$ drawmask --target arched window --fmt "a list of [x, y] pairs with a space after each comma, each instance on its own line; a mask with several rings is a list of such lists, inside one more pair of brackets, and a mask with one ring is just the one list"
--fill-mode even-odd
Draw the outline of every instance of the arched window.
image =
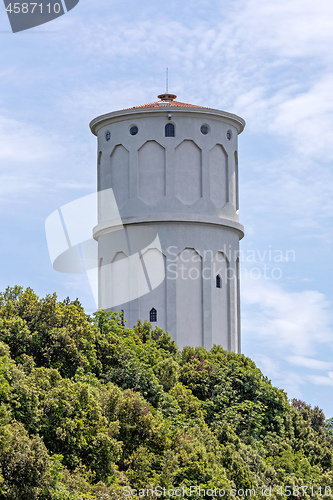
[[157, 322], [157, 312], [155, 308], [152, 308], [150, 311], [150, 320], [151, 324], [153, 322]]
[[175, 135], [175, 127], [172, 123], [168, 123], [165, 127], [165, 137], [174, 137]]
[[220, 275], [217, 275], [216, 278], [216, 288], [222, 288], [222, 280]]

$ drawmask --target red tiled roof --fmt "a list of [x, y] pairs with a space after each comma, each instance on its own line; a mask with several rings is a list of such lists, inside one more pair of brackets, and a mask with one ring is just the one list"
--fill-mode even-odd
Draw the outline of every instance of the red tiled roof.
[[132, 107], [127, 109], [146, 108], [150, 108], [157, 107], [161, 108], [168, 107], [191, 107], [200, 108], [203, 106], [192, 105], [194, 104], [185, 103], [177, 101], [164, 101], [160, 100], [162, 101], [158, 101], [141, 105]]
[[181, 102], [172, 100], [178, 96], [176, 96], [172, 94], [163, 94], [158, 96], [161, 100], [154, 102], [132, 107], [126, 109], [149, 108], [161, 108], [161, 109], [169, 107], [191, 107], [198, 108], [211, 109], [206, 107]]

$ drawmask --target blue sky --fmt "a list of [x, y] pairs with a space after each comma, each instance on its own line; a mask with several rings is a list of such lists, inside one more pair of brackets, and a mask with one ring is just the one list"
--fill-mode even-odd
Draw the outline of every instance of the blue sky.
[[286, 390], [290, 398], [295, 397], [324, 409], [327, 417], [333, 417], [333, 291], [332, 287], [333, 165], [333, 3], [329, 0], [274, 0], [148, 1], [80, 0], [79, 5], [67, 14], [49, 23], [22, 33], [12, 34], [4, 6], [0, 5], [0, 200], [2, 232], [0, 252], [0, 289], [17, 284], [32, 287], [40, 296], [57, 291], [59, 299], [79, 297], [88, 313], [96, 309], [87, 279], [84, 275], [60, 274], [52, 269], [45, 238], [45, 220], [57, 208], [96, 190], [96, 142], [88, 127], [90, 120], [99, 114], [156, 100], [157, 95], [165, 90], [165, 67], [169, 67], [170, 89], [181, 101], [225, 110], [242, 116], [248, 124], [239, 138], [240, 196], [240, 221], [245, 225], [245, 237], [242, 241], [242, 341], [244, 354], [251, 357], [275, 385]]

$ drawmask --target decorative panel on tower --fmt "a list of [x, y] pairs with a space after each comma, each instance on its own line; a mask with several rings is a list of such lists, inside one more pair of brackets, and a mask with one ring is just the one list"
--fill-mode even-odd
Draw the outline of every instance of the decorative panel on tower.
[[225, 346], [228, 346], [229, 318], [229, 291], [228, 268], [228, 262], [223, 252], [219, 251], [215, 255], [212, 261], [211, 283], [212, 289], [212, 321], [213, 339], [213, 343], [219, 343]]
[[202, 345], [203, 337], [203, 308], [202, 285], [202, 258], [194, 249], [186, 248], [177, 256], [177, 271], [176, 294], [176, 309], [177, 327], [179, 334], [179, 338], [177, 338], [178, 346], [181, 348], [186, 345]]
[[212, 201], [217, 207], [221, 208], [225, 206], [228, 201], [228, 164], [227, 155], [222, 145], [218, 144], [211, 149], [210, 154], [210, 196]]
[[98, 154], [97, 169], [97, 191], [100, 191], [101, 189], [101, 167], [102, 157], [102, 153], [100, 150]]
[[235, 162], [235, 181], [236, 199], [236, 209], [238, 212], [239, 208], [239, 189], [238, 170], [238, 154], [236, 150], [234, 154]]
[[130, 282], [130, 271], [128, 255], [121, 251], [117, 252], [110, 265], [110, 270], [112, 305], [114, 306], [128, 302], [130, 296], [129, 292]]
[[125, 147], [121, 145], [117, 145], [111, 154], [111, 186], [113, 190], [117, 203], [118, 207], [122, 207], [129, 199], [129, 151]]
[[192, 205], [202, 197], [202, 153], [200, 148], [191, 140], [184, 140], [175, 150], [175, 194], [180, 201], [187, 205]]
[[162, 252], [155, 248], [150, 248], [143, 253], [142, 257], [146, 271], [153, 270], [154, 272], [149, 273], [148, 279], [151, 292], [141, 296], [139, 300], [140, 304], [140, 310], [141, 318], [146, 318], [151, 322], [150, 311], [155, 308], [155, 319], [152, 326], [157, 326], [166, 329], [166, 313], [167, 309], [166, 292], [166, 280], [161, 279], [161, 273], [165, 274], [166, 260]]
[[157, 204], [165, 195], [165, 149], [155, 141], [148, 141], [138, 150], [138, 194], [140, 199], [149, 205]]

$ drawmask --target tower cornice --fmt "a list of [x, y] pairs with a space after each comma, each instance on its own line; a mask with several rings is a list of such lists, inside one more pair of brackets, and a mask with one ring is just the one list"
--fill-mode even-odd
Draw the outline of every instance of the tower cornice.
[[237, 222], [229, 219], [220, 218], [205, 216], [196, 216], [185, 214], [164, 214], [158, 215], [154, 214], [152, 215], [148, 215], [137, 217], [131, 217], [123, 218], [120, 224], [119, 219], [105, 221], [101, 223], [93, 229], [93, 236], [96, 241], [100, 235], [121, 229], [123, 225], [138, 224], [165, 223], [175, 223], [206, 224], [220, 226], [236, 231], [241, 240], [244, 236], [244, 226]]
[[93, 134], [97, 136], [98, 131], [103, 127], [111, 123], [121, 121], [129, 117], [135, 118], [139, 117], [156, 115], [157, 116], [164, 116], [168, 117], [170, 114], [183, 115], [199, 115], [203, 117], [206, 116], [214, 119], [223, 119], [223, 120], [236, 128], [239, 134], [244, 130], [245, 124], [245, 120], [237, 115], [217, 109], [193, 106], [179, 106], [174, 102], [172, 102], [164, 108], [163, 106], [139, 107], [116, 111], [101, 115], [93, 119], [90, 123], [90, 128]]

